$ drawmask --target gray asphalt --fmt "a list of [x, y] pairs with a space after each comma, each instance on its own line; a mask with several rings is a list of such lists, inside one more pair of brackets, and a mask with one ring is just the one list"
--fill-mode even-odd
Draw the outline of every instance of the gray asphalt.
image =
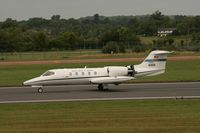
[[172, 98], [200, 98], [200, 82], [188, 82], [184, 83], [155, 83], [133, 84], [124, 84], [114, 87], [110, 87], [110, 89], [105, 91], [98, 91], [96, 87], [98, 86], [87, 85], [71, 86], [60, 86], [48, 87], [44, 87], [44, 93], [41, 93], [43, 94], [37, 92], [37, 88], [25, 87], [1, 87], [0, 90], [0, 103], [8, 103], [31, 102], [42, 102], [65, 101], [71, 101], [94, 100], [106, 100], [129, 99], [149, 99]]

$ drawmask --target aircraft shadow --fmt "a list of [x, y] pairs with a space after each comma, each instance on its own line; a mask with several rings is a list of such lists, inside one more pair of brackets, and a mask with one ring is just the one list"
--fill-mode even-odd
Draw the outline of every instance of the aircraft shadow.
[[107, 89], [100, 91], [97, 89], [90, 89], [87, 91], [94, 92], [104, 93], [109, 92], [129, 92], [131, 90], [127, 89]]

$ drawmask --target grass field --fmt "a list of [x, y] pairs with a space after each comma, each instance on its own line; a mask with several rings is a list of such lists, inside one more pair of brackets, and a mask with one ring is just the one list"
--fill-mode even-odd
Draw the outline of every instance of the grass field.
[[99, 50], [79, 50], [75, 51], [63, 51], [47, 52], [23, 52], [7, 53], [0, 53], [0, 60], [5, 61], [16, 61], [37, 60], [60, 60], [67, 59], [76, 58], [80, 57], [84, 55], [84, 56], [88, 55], [87, 56], [95, 55], [101, 53], [101, 51]]
[[[103, 54], [102, 55], [101, 50], [79, 50], [75, 51], [64, 51], [46, 52], [27, 52], [9, 53], [0, 53], [0, 62], [3, 61], [23, 61], [48, 60], [63, 60], [82, 59], [96, 59], [113, 58], [123, 58], [144, 57], [148, 55], [149, 51], [138, 53], [130, 52], [130, 49], [128, 53], [110, 54]], [[172, 54], [169, 55], [171, 56], [200, 56], [200, 53], [198, 52], [189, 52], [185, 51], [187, 52], [176, 52]]]
[[[121, 58], [138, 57], [142, 57], [146, 56], [149, 52], [135, 53], [129, 52], [125, 53], [113, 54], [105, 54], [101, 53], [101, 50], [78, 50], [76, 51], [66, 51], [48, 52], [28, 52], [8, 53], [0, 53], [0, 61], [23, 61], [48, 60], [61, 60], [84, 59], [94, 59], [111, 58]], [[191, 55], [195, 55], [194, 51]], [[188, 53], [187, 54], [188, 56]]]
[[66, 132], [73, 133], [98, 133], [102, 132], [117, 133], [184, 133], [200, 133], [200, 100], [177, 100], [135, 100], [113, 101], [104, 101], [82, 102], [68, 102], [46, 103], [12, 104], [0, 104], [0, 133], [62, 133]]
[[[27, 52], [9, 53], [0, 53], [0, 61], [23, 61], [48, 60], [60, 60], [83, 59], [94, 59], [111, 58], [120, 58], [137, 57], [142, 57], [146, 56], [149, 52], [135, 53], [129, 52], [125, 53], [113, 54], [105, 54], [101, 53], [101, 50], [78, 50], [76, 51], [64, 51], [46, 52]], [[194, 51], [193, 53], [192, 51], [192, 55], [195, 55]], [[188, 52], [187, 55], [189, 54]]]
[[[133, 64], [137, 64], [137, 62], [129, 62], [127, 63], [97, 63], [77, 64], [60, 64], [40, 65], [27, 65], [7, 66], [0, 66], [0, 74], [1, 72], [0, 81], [0, 86], [11, 86], [22, 85], [23, 81], [27, 80], [34, 77], [38, 76], [45, 72], [46, 70], [58, 68], [70, 68], [85, 67], [85, 65], [89, 67], [99, 67], [116, 65], [120, 66], [121, 65], [123, 66]], [[196, 61], [194, 60], [192, 61], [169, 61], [167, 65], [166, 73], [165, 74], [153, 77], [146, 77], [139, 79], [130, 81], [133, 82], [165, 82], [186, 81], [200, 81], [200, 61]]]

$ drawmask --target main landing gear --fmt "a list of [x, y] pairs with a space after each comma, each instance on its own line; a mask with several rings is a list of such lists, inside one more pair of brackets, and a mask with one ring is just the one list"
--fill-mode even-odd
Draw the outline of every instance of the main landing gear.
[[99, 84], [98, 86], [98, 90], [101, 91], [105, 88], [104, 87], [103, 84]]
[[104, 91], [108, 89], [108, 88], [104, 86], [106, 85], [101, 84], [98, 85], [98, 90], [100, 91]]

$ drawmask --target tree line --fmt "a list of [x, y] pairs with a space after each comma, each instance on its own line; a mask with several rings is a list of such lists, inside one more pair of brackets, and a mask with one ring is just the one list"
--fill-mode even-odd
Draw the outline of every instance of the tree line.
[[[96, 14], [92, 16], [76, 19], [72, 18], [68, 19], [64, 19], [59, 15], [53, 15], [51, 19], [37, 18], [31, 18], [26, 21], [17, 21], [9, 18], [2, 22], [0, 22], [0, 52], [8, 52], [31, 51], [69, 50], [84, 49], [103, 49], [103, 52], [125, 52], [126, 49], [131, 49], [134, 51], [142, 51], [148, 49], [157, 48], [161, 48], [166, 47], [170, 49], [177, 49], [196, 50], [200, 50], [200, 16], [182, 16], [178, 15], [172, 16], [167, 16], [163, 15], [160, 11], [156, 11], [150, 15], [138, 16], [121, 16], [107, 17]], [[160, 28], [167, 28], [172, 27], [178, 29], [174, 36], [188, 36], [191, 40], [192, 47], [185, 46], [183, 41], [183, 46], [177, 46], [173, 45], [174, 40], [170, 38], [163, 38], [153, 41], [151, 45], [142, 43], [139, 37], [142, 36], [157, 36], [157, 30]]]

